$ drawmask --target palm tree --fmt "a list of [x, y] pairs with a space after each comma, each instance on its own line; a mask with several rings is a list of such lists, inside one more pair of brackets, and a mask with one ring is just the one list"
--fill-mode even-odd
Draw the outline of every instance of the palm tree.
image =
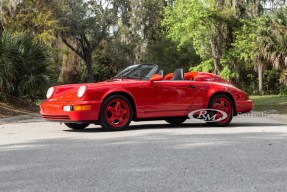
[[36, 99], [36, 96], [45, 92], [49, 83], [49, 79], [47, 75], [47, 64], [49, 57], [47, 51], [43, 45], [34, 42], [33, 36], [25, 34], [20, 34], [16, 36], [9, 32], [3, 32], [0, 38], [0, 89], [2, 96], [24, 96], [28, 97], [33, 100]]
[[286, 9], [277, 9], [279, 10], [274, 10], [267, 16], [262, 16], [255, 20], [256, 26], [253, 31], [256, 36], [255, 41], [253, 44], [254, 59], [254, 63], [256, 67], [258, 72], [259, 94], [261, 95], [263, 91], [263, 79], [264, 69], [269, 66], [272, 65], [273, 68], [277, 70], [280, 69], [280, 70], [285, 68], [287, 63], [287, 18]]
[[262, 27], [260, 35], [261, 39], [260, 44], [261, 50], [260, 48], [259, 54], [261, 57], [264, 62], [265, 60], [265, 64], [270, 64], [272, 65], [274, 69], [279, 70], [277, 69], [283, 70], [286, 68], [287, 64], [287, 15], [286, 13], [287, 9], [285, 8], [286, 9], [281, 9], [275, 10], [269, 15], [268, 20], [268, 27], [266, 28]]

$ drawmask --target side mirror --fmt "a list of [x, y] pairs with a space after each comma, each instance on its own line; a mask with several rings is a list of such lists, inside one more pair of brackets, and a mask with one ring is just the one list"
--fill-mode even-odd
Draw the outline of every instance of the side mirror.
[[156, 81], [160, 81], [164, 78], [162, 76], [158, 74], [156, 74], [152, 75], [152, 77], [150, 79], [151, 84], [152, 83]]

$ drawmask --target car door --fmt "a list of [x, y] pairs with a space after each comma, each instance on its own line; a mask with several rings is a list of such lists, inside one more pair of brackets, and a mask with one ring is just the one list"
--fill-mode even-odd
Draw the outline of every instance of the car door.
[[186, 115], [186, 113], [192, 107], [194, 97], [196, 93], [196, 87], [195, 82], [191, 81], [180, 80], [176, 81], [172, 80], [162, 80], [164, 81], [147, 82], [143, 89], [143, 93], [144, 113], [152, 113], [154, 114], [159, 113], [159, 115], [168, 116], [173, 116]]

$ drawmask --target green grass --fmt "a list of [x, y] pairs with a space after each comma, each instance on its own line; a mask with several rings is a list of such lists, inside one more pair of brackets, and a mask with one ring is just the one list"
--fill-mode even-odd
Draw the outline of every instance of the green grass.
[[287, 114], [287, 96], [271, 95], [265, 95], [263, 96], [250, 96], [250, 99], [253, 100], [254, 104], [254, 111], [267, 111], [276, 110], [280, 113], [278, 114]]
[[44, 100], [38, 100], [34, 103], [39, 106]]

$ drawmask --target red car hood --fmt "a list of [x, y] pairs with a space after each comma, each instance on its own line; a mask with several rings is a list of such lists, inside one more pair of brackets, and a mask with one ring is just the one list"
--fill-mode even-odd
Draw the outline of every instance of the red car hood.
[[111, 87], [113, 88], [117, 86], [121, 86], [131, 84], [140, 83], [145, 82], [141, 80], [127, 79], [114, 79], [116, 80], [112, 80], [96, 83], [74, 84], [69, 84], [65, 85], [55, 86], [55, 91], [53, 95], [49, 101], [69, 101], [80, 100], [77, 96], [77, 94], [79, 87], [84, 85], [87, 86], [87, 89], [97, 89], [106, 87]]

